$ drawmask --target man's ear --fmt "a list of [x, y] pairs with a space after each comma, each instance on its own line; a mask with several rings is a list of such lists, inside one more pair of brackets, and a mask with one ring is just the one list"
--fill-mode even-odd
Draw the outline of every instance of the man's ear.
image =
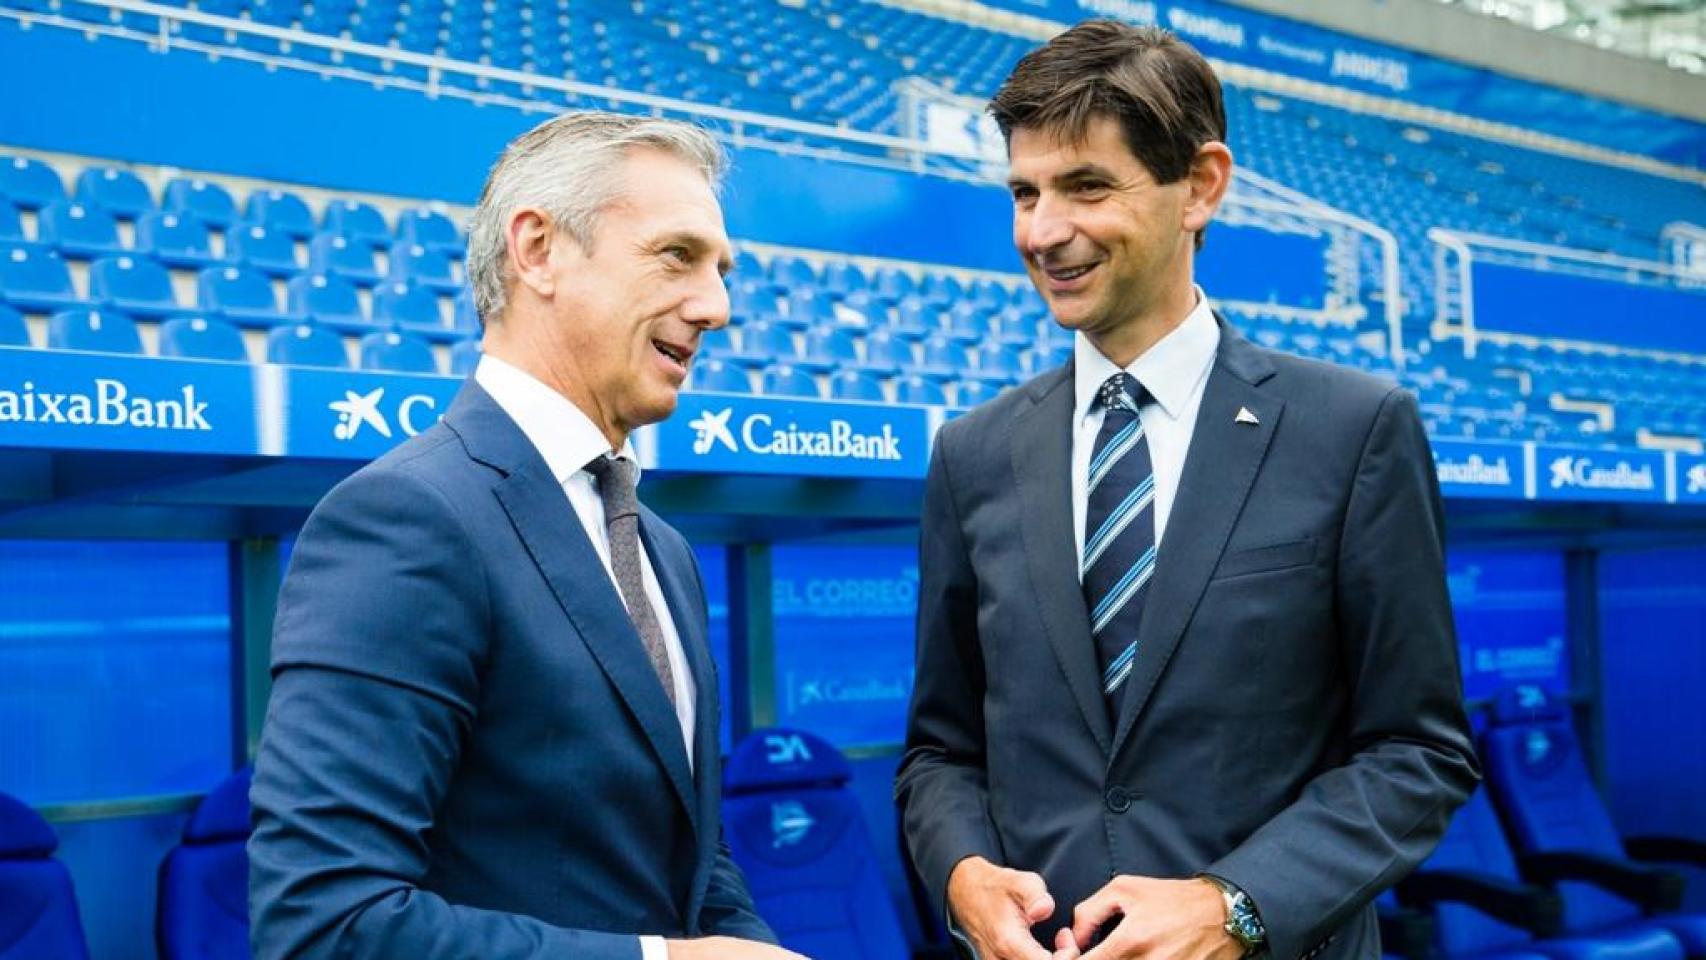
[[1212, 220], [1232, 181], [1233, 159], [1230, 149], [1220, 141], [1210, 141], [1200, 146], [1194, 158], [1187, 178], [1190, 191], [1184, 211], [1183, 230], [1199, 234]]
[[554, 245], [569, 241], [558, 230], [548, 215], [535, 208], [523, 208], [513, 213], [507, 225], [509, 271], [518, 285], [528, 289], [541, 298], [551, 298], [555, 292], [555, 282], [551, 266], [551, 258]]

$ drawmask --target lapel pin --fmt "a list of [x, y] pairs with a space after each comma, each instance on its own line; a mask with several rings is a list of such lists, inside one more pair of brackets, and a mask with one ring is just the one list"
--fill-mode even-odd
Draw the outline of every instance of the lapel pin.
[[1246, 407], [1241, 406], [1235, 418], [1235, 422], [1243, 424], [1259, 425], [1259, 418]]

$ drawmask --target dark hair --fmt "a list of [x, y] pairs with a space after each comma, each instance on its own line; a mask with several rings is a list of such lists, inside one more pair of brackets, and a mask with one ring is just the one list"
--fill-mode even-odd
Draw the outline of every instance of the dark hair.
[[1159, 183], [1173, 183], [1188, 175], [1198, 148], [1206, 142], [1226, 140], [1226, 122], [1220, 82], [1200, 52], [1162, 28], [1130, 26], [1110, 19], [1084, 20], [1020, 59], [988, 107], [1009, 145], [1014, 128], [1049, 131], [1070, 142], [1082, 142], [1093, 119], [1109, 116], [1119, 123], [1128, 148]]

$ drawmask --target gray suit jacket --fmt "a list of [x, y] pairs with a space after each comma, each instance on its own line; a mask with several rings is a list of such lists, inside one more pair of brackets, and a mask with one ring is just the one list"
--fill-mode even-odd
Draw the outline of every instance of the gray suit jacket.
[[478, 385], [468, 384], [440, 423], [353, 475], [324, 498], [303, 529], [281, 594], [274, 638], [273, 685], [251, 793], [255, 828], [249, 846], [253, 953], [256, 958], [640, 958], [637, 933], [687, 937], [714, 932], [773, 942], [721, 840], [717, 685], [706, 639], [706, 607], [695, 561], [686, 542], [656, 515], [642, 508], [641, 531], [694, 676], [698, 708], [695, 743], [684, 745], [678, 721], [614, 585], [547, 465], [515, 424]]
[[[970, 854], [1043, 875], [1057, 904], [1056, 916], [1036, 928], [1047, 943], [1080, 902], [1119, 873], [1178, 878], [1210, 871], [1249, 893], [1267, 925], [1272, 956], [1375, 957], [1380, 953], [1372, 899], [1427, 856], [1479, 775], [1464, 711], [1450, 603], [1444, 581], [1442, 511], [1429, 448], [1409, 393], [1363, 374], [1262, 350], [1224, 326], [1146, 603], [1123, 713], [1111, 723], [1100, 692], [1095, 650], [1076, 569], [1069, 482], [1073, 372], [1070, 364], [1002, 395], [941, 429], [928, 476], [921, 542], [917, 677], [897, 789], [905, 833], [926, 885], [941, 902], [951, 868]], [[1236, 422], [1245, 407], [1260, 424]]]

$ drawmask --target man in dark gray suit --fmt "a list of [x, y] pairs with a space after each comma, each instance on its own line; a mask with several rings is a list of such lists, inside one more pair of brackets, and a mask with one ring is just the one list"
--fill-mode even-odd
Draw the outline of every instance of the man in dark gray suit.
[[1389, 382], [1254, 347], [1214, 316], [1193, 280], [1193, 256], [1232, 176], [1219, 83], [1201, 56], [1163, 31], [1092, 20], [1023, 58], [991, 104], [1010, 149], [1015, 244], [1056, 321], [1077, 333], [1073, 360], [945, 425], [935, 444], [923, 511], [917, 678], [897, 793], [913, 858], [963, 944], [986, 960], [1157, 958], [1375, 958], [1380, 953], [1372, 899], [1426, 857], [1479, 776], [1464, 711], [1443, 559], [1442, 511], [1428, 447], [1412, 397]]
[[727, 324], [730, 250], [715, 192], [723, 154], [704, 130], [671, 121], [577, 112], [546, 122], [511, 143], [489, 177], [471, 228], [468, 271], [485, 329], [484, 358], [441, 422], [338, 485], [313, 512], [299, 539], [280, 599], [274, 639], [273, 688], [254, 773], [250, 901], [255, 958], [505, 958], [509, 960], [802, 960], [775, 945], [720, 837], [717, 686], [706, 640], [707, 609], [694, 556], [680, 534], [637, 502], [632, 430], [669, 416], [703, 332]]

